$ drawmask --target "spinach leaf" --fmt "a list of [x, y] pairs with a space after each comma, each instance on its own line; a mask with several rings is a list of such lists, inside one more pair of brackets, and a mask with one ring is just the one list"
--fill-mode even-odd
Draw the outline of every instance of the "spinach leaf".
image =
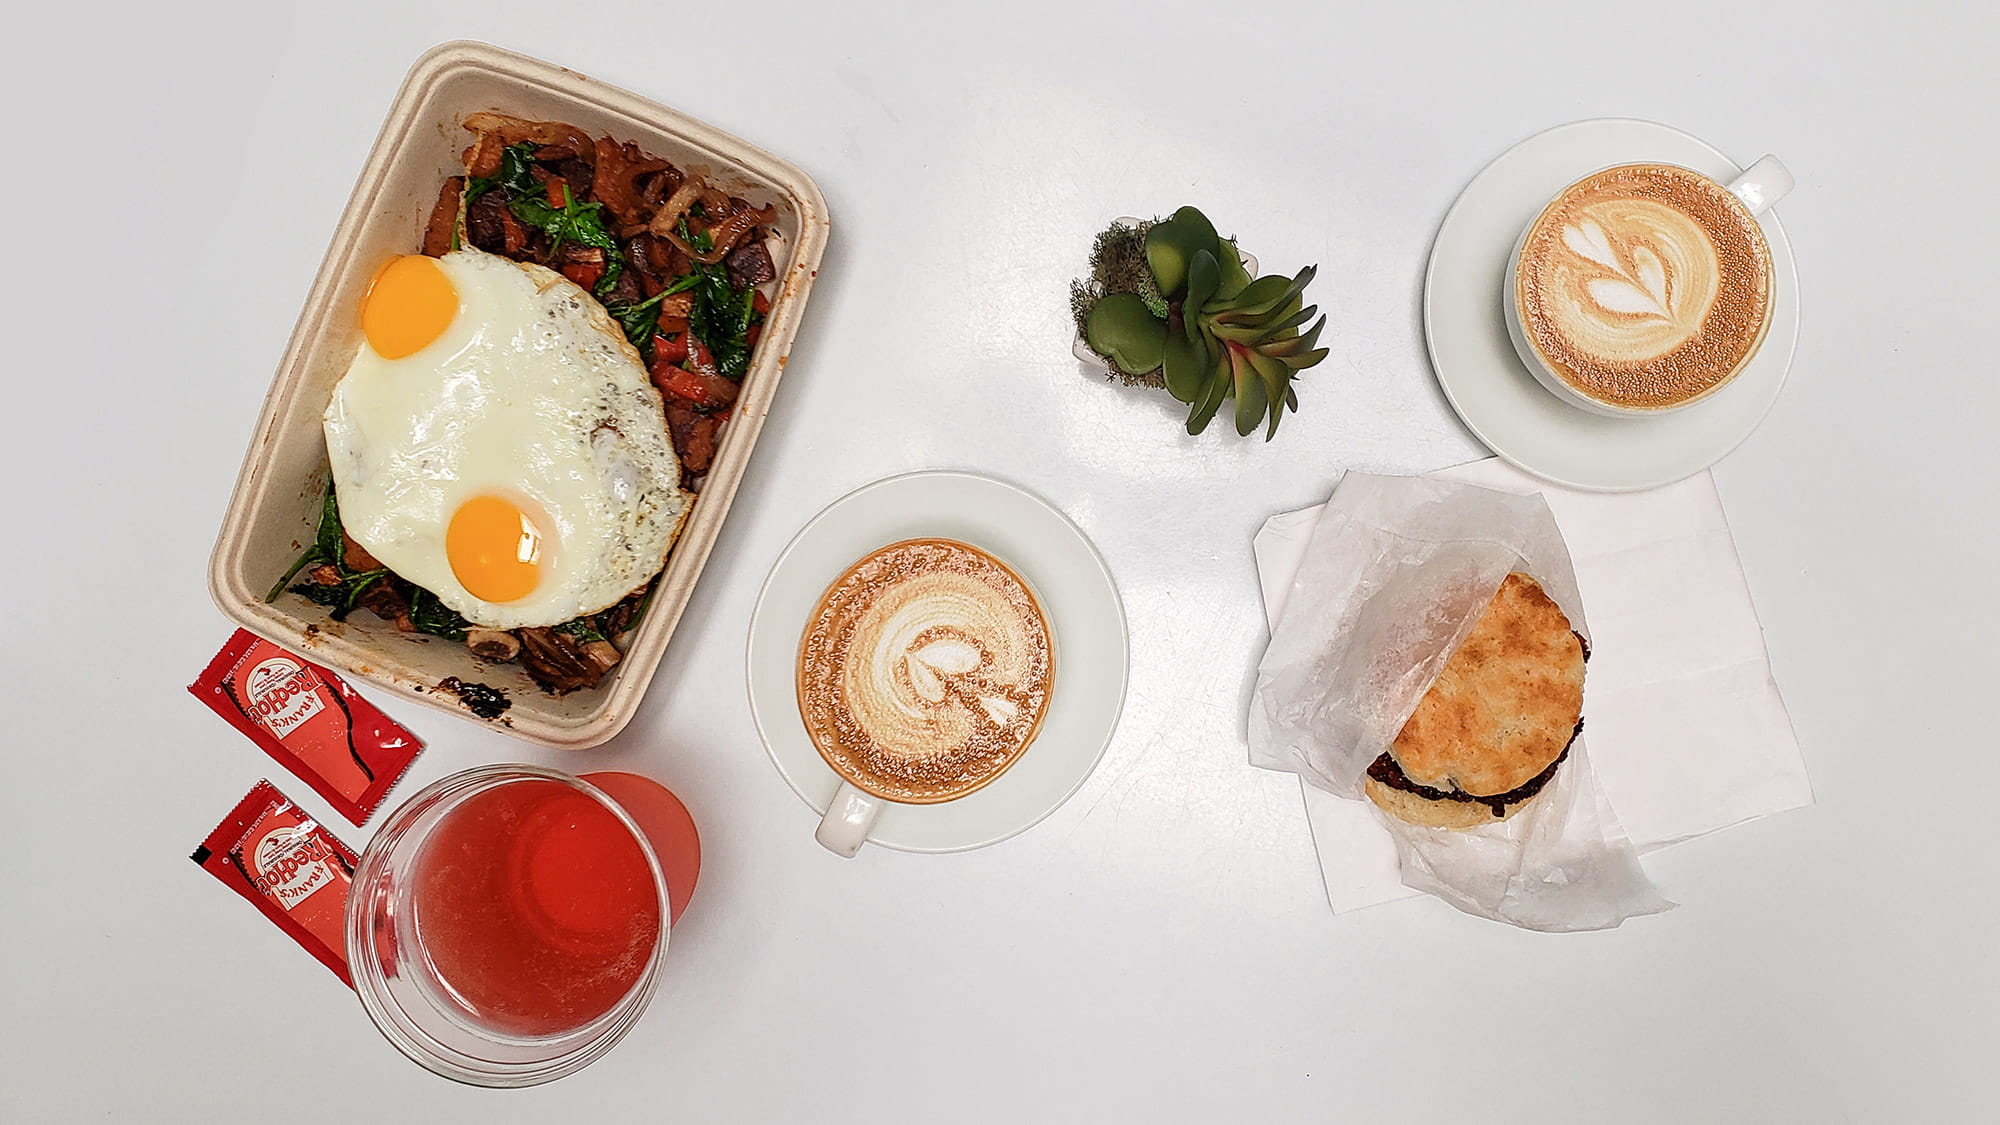
[[[696, 252], [702, 254], [709, 253], [713, 248], [713, 237], [707, 230], [690, 234], [686, 214], [678, 222], [677, 228], [679, 236]], [[696, 203], [691, 208], [689, 214], [699, 216], [706, 215], [700, 203]], [[697, 269], [702, 268], [700, 264], [695, 263]]]
[[321, 519], [317, 533], [315, 548], [323, 562], [340, 562], [344, 557], [344, 529], [333, 482], [329, 477], [322, 503]]
[[563, 207], [555, 207], [547, 197], [546, 187], [533, 178], [535, 143], [525, 142], [505, 148], [496, 176], [468, 179], [464, 199], [468, 205], [488, 191], [505, 188], [508, 208], [517, 219], [544, 232], [552, 240], [551, 255], [560, 250], [565, 241], [605, 250], [605, 272], [592, 289], [599, 298], [610, 292], [625, 268], [624, 258], [604, 221], [602, 203], [580, 203], [573, 188], [566, 192]]
[[581, 643], [591, 643], [608, 639], [599, 630], [593, 618], [581, 617], [554, 627], [554, 631], [566, 634], [576, 639]]
[[[739, 382], [747, 372], [749, 357], [747, 341], [748, 313], [754, 301], [754, 294], [747, 288], [740, 291], [730, 284], [726, 267], [721, 263], [709, 264], [693, 263], [690, 276], [697, 279], [693, 286], [695, 298], [690, 315], [690, 330], [707, 348], [714, 360], [718, 373]], [[685, 216], [679, 223], [679, 233], [698, 253], [706, 253], [713, 247], [712, 237], [705, 231], [690, 235]]]
[[468, 178], [464, 193], [464, 201], [468, 204], [487, 192], [496, 188], [506, 188], [518, 193], [530, 193], [538, 188], [530, 172], [538, 146], [531, 142], [523, 142], [504, 148], [499, 170], [494, 177]]
[[344, 553], [343, 530], [332, 480], [328, 480], [321, 507], [321, 517], [313, 543], [308, 546], [267, 593], [263, 601], [267, 603], [273, 602], [295, 575], [310, 565], [326, 563], [342, 565]]
[[[695, 298], [689, 317], [691, 331], [707, 348], [714, 360], [718, 373], [739, 382], [747, 372], [749, 361], [747, 334], [755, 296], [750, 287], [739, 290], [731, 285], [725, 264], [706, 264], [692, 263]], [[712, 236], [706, 231], [691, 234], [684, 216], [679, 225], [679, 234], [699, 253], [707, 253], [713, 246]]]
[[608, 300], [603, 302], [607, 311], [622, 327], [628, 340], [639, 350], [645, 362], [650, 365], [653, 351], [653, 344], [659, 313], [659, 304], [668, 292], [663, 291], [651, 298], [636, 303]]
[[592, 288], [592, 293], [602, 302], [611, 291], [624, 269], [624, 263], [622, 255], [616, 252], [606, 254], [606, 266], [604, 274]]
[[517, 192], [529, 192], [536, 186], [531, 171], [538, 146], [532, 142], [521, 142], [506, 148], [503, 152], [498, 179], [501, 184]]
[[[638, 302], [626, 302], [614, 300], [604, 302], [606, 309], [626, 327], [628, 337], [634, 336], [636, 324], [649, 327], [657, 322], [658, 307], [668, 293], [664, 290], [654, 296]], [[652, 313], [651, 317], [644, 317], [648, 313]]]
[[690, 290], [701, 284], [702, 278], [697, 274], [690, 274], [684, 276], [658, 293], [655, 299], [676, 294]]
[[277, 582], [266, 594], [264, 600], [267, 604], [275, 601], [279, 594], [283, 592], [287, 584], [306, 566], [325, 561], [319, 558], [316, 546], [307, 548], [284, 573]]
[[697, 275], [690, 274], [651, 297], [639, 302], [627, 302], [610, 299], [603, 301], [605, 308], [622, 327], [628, 339], [640, 351], [647, 364], [651, 363], [660, 305], [664, 298], [692, 289], [701, 279]]
[[648, 585], [644, 593], [639, 599], [631, 615], [624, 627], [625, 632], [636, 628], [650, 606], [650, 602], [659, 583], [656, 581]]
[[464, 641], [468, 623], [460, 614], [446, 606], [430, 590], [412, 585], [409, 598], [411, 623], [417, 631], [456, 641]]
[[564, 207], [556, 208], [539, 195], [523, 195], [510, 201], [509, 209], [518, 219], [545, 232], [554, 244], [553, 250], [558, 250], [566, 240], [606, 250], [607, 261], [620, 257], [615, 240], [606, 227], [602, 215], [602, 203], [579, 203], [573, 192], [568, 192]]
[[344, 600], [344, 587], [337, 585], [324, 585], [308, 582], [292, 587], [292, 591], [317, 604], [338, 609]]
[[714, 360], [718, 373], [739, 382], [746, 374], [749, 363], [749, 349], [747, 343], [748, 314], [754, 302], [754, 293], [749, 287], [739, 290], [730, 285], [725, 266], [696, 264], [693, 276], [699, 279], [694, 288], [695, 299], [690, 314], [690, 329], [708, 349]]
[[363, 593], [378, 580], [388, 575], [389, 570], [381, 569], [355, 573], [341, 568], [341, 583], [332, 585], [309, 582], [293, 586], [292, 590], [319, 605], [330, 607], [334, 611], [328, 615], [334, 620], [343, 620], [356, 606]]
[[418, 630], [454, 640], [463, 640], [467, 622], [426, 589], [409, 584], [386, 569], [351, 571], [345, 563], [343, 525], [333, 484], [330, 480], [321, 505], [321, 518], [314, 540], [265, 597], [267, 602], [275, 600], [299, 572], [312, 565], [332, 565], [342, 579], [336, 584], [305, 582], [289, 588], [316, 604], [332, 608], [331, 618], [342, 621], [356, 606], [360, 599], [377, 580], [390, 580], [399, 592], [406, 592], [411, 608], [412, 623]]
[[[540, 194], [519, 196], [508, 203], [510, 211], [522, 221], [543, 231], [551, 240], [551, 255], [557, 253], [566, 241], [602, 249], [605, 261], [604, 272], [592, 288], [592, 292], [601, 300], [610, 292], [625, 269], [624, 257], [604, 221], [602, 203], [578, 203], [575, 191], [567, 191], [564, 207], [556, 208]], [[627, 325], [628, 338], [633, 330]]]

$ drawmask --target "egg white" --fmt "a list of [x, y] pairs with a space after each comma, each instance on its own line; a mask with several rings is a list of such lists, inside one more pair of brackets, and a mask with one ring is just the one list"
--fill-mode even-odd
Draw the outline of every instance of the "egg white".
[[[691, 505], [667, 429], [661, 397], [620, 328], [587, 292], [556, 272], [467, 248], [438, 259], [460, 298], [458, 315], [439, 339], [408, 357], [384, 360], [364, 340], [322, 418], [340, 510], [347, 533], [397, 575], [431, 592], [473, 624], [493, 628], [555, 625], [611, 606], [658, 573]], [[462, 502], [484, 493], [532, 501], [554, 524], [537, 589], [520, 600], [499, 605], [472, 596], [456, 579], [445, 550], [445, 528]]]

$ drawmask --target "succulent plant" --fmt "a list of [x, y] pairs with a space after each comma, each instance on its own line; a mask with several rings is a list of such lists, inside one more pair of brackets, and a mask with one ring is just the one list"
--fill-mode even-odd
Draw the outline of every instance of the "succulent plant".
[[1202, 212], [1188, 205], [1167, 218], [1137, 228], [1116, 227], [1100, 236], [1093, 250], [1093, 281], [1073, 288], [1073, 309], [1087, 345], [1117, 371], [1131, 380], [1160, 384], [1189, 407], [1188, 433], [1202, 433], [1227, 401], [1233, 399], [1237, 433], [1247, 435], [1267, 418], [1266, 441], [1275, 435], [1285, 409], [1298, 409], [1293, 376], [1325, 359], [1328, 349], [1315, 347], [1326, 317], [1301, 330], [1318, 309], [1303, 304], [1303, 292], [1317, 271], [1309, 265], [1293, 277], [1274, 275], [1251, 279], [1232, 241], [1222, 239]]

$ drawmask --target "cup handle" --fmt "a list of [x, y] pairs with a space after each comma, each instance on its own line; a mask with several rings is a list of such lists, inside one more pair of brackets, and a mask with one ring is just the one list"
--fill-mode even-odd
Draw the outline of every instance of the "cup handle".
[[827, 809], [816, 833], [816, 840], [824, 847], [846, 859], [856, 855], [881, 811], [884, 802], [843, 780]]
[[1795, 187], [1795, 180], [1784, 164], [1775, 156], [1767, 154], [1754, 163], [1729, 185], [1728, 190], [1737, 196], [1753, 215], [1760, 215]]

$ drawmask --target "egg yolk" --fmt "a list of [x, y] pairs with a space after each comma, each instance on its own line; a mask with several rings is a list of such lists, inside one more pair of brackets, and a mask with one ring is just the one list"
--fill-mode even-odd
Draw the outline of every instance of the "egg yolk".
[[413, 354], [437, 339], [450, 326], [459, 309], [458, 293], [435, 259], [420, 255], [408, 255], [393, 259], [379, 271], [362, 303], [360, 317], [362, 330], [370, 346], [385, 359], [397, 359]]
[[530, 595], [539, 585], [548, 542], [547, 521], [508, 498], [484, 494], [465, 501], [451, 517], [446, 534], [446, 555], [455, 577], [469, 594], [483, 601], [502, 605]]

